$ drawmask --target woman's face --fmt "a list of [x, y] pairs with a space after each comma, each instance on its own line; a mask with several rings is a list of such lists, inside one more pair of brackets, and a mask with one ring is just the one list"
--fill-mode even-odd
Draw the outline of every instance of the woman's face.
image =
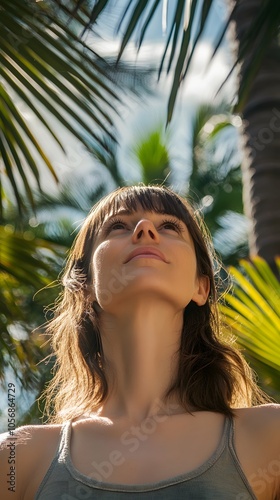
[[173, 304], [177, 310], [183, 309], [192, 299], [200, 305], [207, 299], [208, 291], [208, 281], [197, 276], [196, 258], [193, 241], [185, 224], [176, 217], [160, 213], [143, 211], [140, 207], [136, 212], [129, 212], [124, 209], [119, 209], [117, 213], [106, 218], [100, 230], [94, 247], [92, 263], [93, 285], [93, 294], [102, 309], [112, 311], [125, 302], [128, 306], [130, 300], [134, 297], [145, 297], [151, 300], [159, 298]]

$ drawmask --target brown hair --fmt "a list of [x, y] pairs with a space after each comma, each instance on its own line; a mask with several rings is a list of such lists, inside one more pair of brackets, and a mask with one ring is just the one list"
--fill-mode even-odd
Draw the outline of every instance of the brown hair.
[[210, 242], [205, 229], [187, 201], [166, 187], [140, 185], [119, 188], [98, 202], [90, 212], [74, 242], [62, 279], [64, 290], [56, 306], [54, 317], [48, 326], [48, 331], [52, 336], [52, 346], [56, 360], [54, 377], [45, 392], [47, 412], [52, 421], [59, 423], [66, 419], [77, 417], [94, 410], [103, 402], [108, 394], [108, 386], [105, 374], [105, 367], [101, 336], [98, 327], [98, 314], [88, 290], [91, 283], [91, 267], [92, 253], [96, 236], [102, 225], [105, 217], [115, 213], [122, 207], [134, 213], [140, 205], [144, 210], [176, 216], [185, 223], [193, 240], [196, 254], [198, 275], [207, 275], [210, 283], [210, 292], [205, 305], [199, 306], [192, 301], [185, 307], [177, 376], [175, 381], [166, 394], [166, 399], [174, 392], [178, 393], [182, 404], [187, 409], [215, 411], [229, 416], [233, 413], [232, 409], [239, 406], [250, 406], [260, 400], [260, 392], [253, 379], [252, 372], [240, 353], [221, 337], [217, 304], [217, 284], [215, 280], [219, 273]]

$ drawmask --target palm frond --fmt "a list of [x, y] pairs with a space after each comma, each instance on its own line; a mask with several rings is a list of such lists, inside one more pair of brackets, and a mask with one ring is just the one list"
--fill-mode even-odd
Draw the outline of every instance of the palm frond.
[[[220, 305], [224, 323], [236, 337], [239, 345], [245, 349], [253, 363], [256, 361], [267, 373], [274, 374], [273, 387], [280, 389], [280, 284], [267, 263], [261, 257], [255, 257], [248, 261], [242, 260], [240, 263], [240, 270], [236, 268], [230, 268], [230, 272], [234, 280], [234, 288], [232, 294], [227, 294], [225, 298], [227, 305]], [[277, 264], [280, 268], [280, 259], [278, 259]]]
[[154, 183], [154, 182], [163, 184], [166, 183], [170, 170], [171, 165], [170, 148], [168, 142], [168, 135], [162, 126], [151, 131], [137, 141], [132, 150], [136, 160], [141, 168], [142, 174], [141, 176], [142, 180], [145, 184]]
[[[174, 14], [170, 24], [166, 42], [159, 68], [159, 77], [165, 68], [167, 62], [166, 70], [167, 74], [173, 67], [174, 73], [172, 85], [169, 97], [167, 119], [171, 121], [178, 92], [181, 82], [187, 75], [197, 47], [202, 38], [214, 4], [214, 0], [178, 0], [172, 3]], [[243, 59], [246, 54], [251, 53], [251, 62], [246, 69], [239, 93], [238, 102], [236, 109], [240, 110], [244, 104], [253, 79], [257, 72], [268, 48], [277, 35], [280, 22], [280, 10], [276, 0], [262, 0], [257, 14], [250, 24], [246, 36], [240, 45], [238, 54], [228, 75], [227, 80], [235, 68]], [[118, 19], [116, 25], [119, 32], [122, 28], [122, 36], [121, 45], [118, 58], [120, 58], [128, 44], [135, 36], [139, 29], [137, 44], [139, 50], [145, 38], [147, 30], [154, 18], [157, 8], [164, 2], [156, 0], [139, 0], [135, 1], [127, 0], [120, 19]], [[232, 2], [232, 8], [215, 43], [211, 60], [216, 54], [221, 45], [230, 26], [235, 19], [237, 10], [241, 2]], [[91, 19], [87, 27], [92, 26], [111, 4], [111, 0], [97, 0], [92, 9]], [[185, 9], [190, 6], [187, 22]], [[79, 5], [85, 4], [80, 0]]]
[[29, 188], [29, 175], [32, 174], [40, 190], [40, 176], [34, 152], [39, 156], [55, 179], [57, 178], [46, 147], [41, 146], [25, 119], [20, 107], [23, 103], [42, 124], [58, 145], [62, 148], [62, 143], [51, 122], [46, 116], [50, 114], [91, 151], [97, 145], [106, 149], [103, 137], [108, 136], [114, 141], [115, 137], [112, 118], [120, 101], [120, 89], [116, 89], [116, 82], [112, 83], [112, 72], [110, 66], [82, 41], [76, 32], [78, 23], [70, 24], [63, 19], [59, 11], [53, 11], [49, 2], [29, 2], [1, 0], [0, 59], [1, 66], [0, 103], [0, 131], [1, 157], [6, 176], [13, 189], [19, 208], [24, 206], [22, 188], [18, 181], [18, 174], [22, 177], [24, 190], [29, 202], [34, 203], [32, 192]]
[[36, 364], [42, 355], [41, 350], [41, 339], [32, 336], [32, 330], [37, 325], [38, 315], [36, 311], [40, 310], [40, 317], [43, 317], [41, 307], [34, 297], [40, 289], [48, 290], [48, 299], [51, 303], [54, 299], [54, 293], [48, 287], [56, 278], [65, 257], [65, 248], [42, 239], [35, 238], [31, 231], [13, 232], [11, 225], [0, 226], [0, 327], [1, 331], [0, 342], [0, 381], [4, 380], [7, 367], [13, 370], [16, 378], [20, 380], [22, 387], [32, 387], [36, 384], [38, 368]]
[[51, 243], [45, 240], [33, 239], [33, 234], [25, 232], [24, 234], [18, 233], [10, 232], [11, 228], [9, 227], [0, 226], [0, 273], [4, 274], [8, 274], [20, 282], [37, 287], [46, 286], [49, 282], [49, 275], [50, 267], [46, 258], [50, 253], [54, 256], [55, 252], [59, 250], [59, 246], [56, 247]]

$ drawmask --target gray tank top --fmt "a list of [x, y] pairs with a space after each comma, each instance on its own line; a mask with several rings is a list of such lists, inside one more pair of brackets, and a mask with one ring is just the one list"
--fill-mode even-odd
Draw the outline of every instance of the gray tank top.
[[86, 476], [77, 470], [72, 463], [70, 454], [71, 420], [62, 426], [60, 443], [56, 454], [35, 496], [35, 500], [138, 500], [144, 499], [149, 500], [179, 500], [183, 499], [192, 500], [257, 500], [243, 472], [236, 454], [233, 441], [234, 427], [233, 419], [226, 418], [222, 438], [216, 450], [208, 460], [195, 470], [164, 480], [155, 483], [130, 485], [115, 484], [96, 480]]

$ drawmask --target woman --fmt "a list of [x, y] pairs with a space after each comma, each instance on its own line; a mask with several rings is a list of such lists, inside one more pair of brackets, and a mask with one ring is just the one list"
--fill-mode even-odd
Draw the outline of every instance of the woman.
[[188, 203], [169, 189], [156, 186], [121, 187], [99, 202], [87, 217], [73, 246], [63, 278], [64, 291], [49, 328], [57, 361], [56, 374], [46, 393], [52, 423], [48, 425], [23, 427], [16, 431], [16, 492], [8, 491], [9, 457], [8, 439], [4, 440], [0, 463], [4, 472], [1, 485], [1, 499], [47, 500], [68, 499], [149, 499], [274, 500], [280, 497], [280, 405], [266, 404], [252, 405], [265, 402], [254, 382], [249, 368], [239, 353], [220, 339], [211, 249]]

